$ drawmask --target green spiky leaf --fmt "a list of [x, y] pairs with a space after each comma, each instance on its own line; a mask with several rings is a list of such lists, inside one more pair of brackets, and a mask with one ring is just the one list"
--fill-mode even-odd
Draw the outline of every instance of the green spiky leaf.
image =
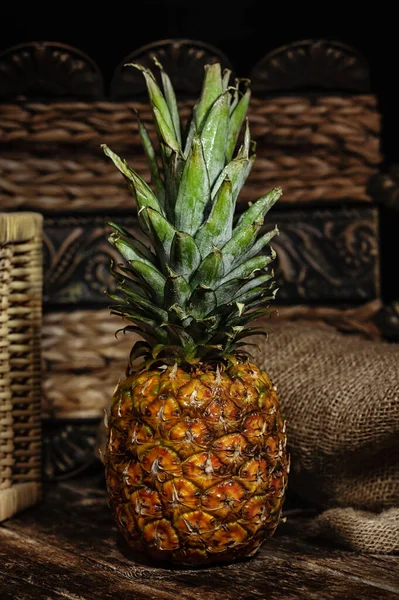
[[165, 290], [166, 308], [170, 308], [171, 306], [176, 305], [183, 309], [186, 305], [191, 293], [191, 288], [189, 284], [184, 277], [175, 273], [169, 268], [169, 275], [166, 281]]
[[234, 233], [235, 234], [241, 229], [245, 229], [247, 226], [264, 217], [270, 209], [277, 201], [281, 197], [282, 193], [281, 188], [274, 188], [264, 196], [258, 200], [241, 215], [237, 223]]
[[230, 80], [231, 74], [231, 70], [229, 69], [224, 69], [222, 77], [222, 91], [226, 91], [228, 88]]
[[151, 140], [144, 124], [138, 116], [137, 117], [140, 137], [147, 159], [151, 174], [152, 182], [154, 183], [156, 191], [156, 196], [162, 207], [164, 207], [165, 201], [165, 188], [160, 174], [155, 151]]
[[185, 232], [191, 235], [195, 234], [202, 222], [205, 208], [210, 200], [210, 186], [202, 144], [200, 138], [194, 138], [191, 151], [182, 173], [180, 184], [175, 205], [175, 225], [178, 230]]
[[140, 261], [148, 265], [153, 266], [153, 261], [148, 259], [145, 254], [140, 251], [137, 246], [135, 240], [126, 240], [120, 237], [118, 234], [113, 233], [109, 236], [108, 240], [120, 253], [130, 264], [134, 261]]
[[221, 284], [223, 284], [227, 281], [234, 279], [235, 280], [241, 280], [251, 278], [255, 272], [263, 269], [271, 262], [272, 258], [269, 256], [263, 255], [259, 255], [261, 256], [256, 256], [248, 260], [232, 270], [221, 280]]
[[114, 153], [103, 143], [102, 147], [105, 153], [113, 162], [119, 170], [132, 184], [135, 191], [137, 201], [139, 208], [150, 207], [162, 213], [163, 211], [161, 205], [153, 192], [146, 182], [132, 169], [127, 165], [126, 161], [122, 159]]
[[120, 284], [118, 288], [126, 297], [125, 302], [142, 310], [146, 314], [147, 314], [156, 320], [160, 323], [164, 323], [168, 322], [168, 313], [152, 302], [151, 302], [144, 298], [129, 287], [128, 285]]
[[194, 289], [199, 286], [201, 286], [214, 289], [223, 277], [223, 261], [221, 252], [216, 248], [211, 252], [202, 261], [190, 282], [191, 287]]
[[163, 305], [164, 297], [164, 291], [166, 279], [164, 275], [154, 267], [151, 265], [138, 260], [132, 260], [134, 261], [129, 261], [133, 269], [141, 279], [145, 281], [151, 289], [153, 293], [154, 302], [161, 306]]
[[158, 212], [148, 208], [146, 211], [152, 234], [152, 238], [159, 258], [161, 259], [161, 264], [165, 266], [170, 261], [170, 253], [173, 239], [176, 233], [175, 229], [166, 218], [165, 218]]
[[171, 224], [175, 226], [175, 205], [180, 185], [182, 174], [185, 164], [185, 159], [175, 152], [172, 152], [165, 161], [165, 207], [167, 217]]
[[231, 237], [234, 211], [234, 205], [232, 197], [232, 186], [230, 180], [226, 177], [219, 189], [213, 202], [210, 214], [206, 221], [198, 231], [195, 237], [196, 243], [200, 251], [202, 257], [206, 257], [211, 251], [213, 247], [222, 248]]
[[234, 301], [255, 288], [258, 288], [264, 290], [270, 290], [270, 281], [272, 283], [273, 273], [267, 273], [254, 278], [240, 286], [237, 292], [233, 293], [231, 297], [232, 301]]
[[207, 115], [210, 109], [216, 100], [224, 91], [222, 78], [221, 67], [219, 63], [205, 66], [205, 75], [203, 83], [201, 96], [197, 106], [196, 115], [196, 123], [198, 131], [200, 131]]
[[247, 252], [252, 247], [254, 239], [255, 239], [263, 224], [263, 219], [262, 219], [243, 227], [239, 227], [234, 229], [231, 239], [223, 246], [222, 250], [225, 273], [229, 272], [234, 261]]
[[217, 302], [215, 293], [213, 290], [206, 288], [202, 286], [198, 286], [193, 292], [190, 298], [189, 305], [189, 314], [198, 320], [203, 319], [217, 307]]
[[202, 144], [204, 157], [208, 173], [210, 185], [212, 186], [218, 176], [219, 176], [225, 165], [227, 132], [228, 130], [230, 93], [227, 91], [222, 94], [214, 103], [205, 120], [201, 130], [200, 137]]
[[181, 151], [180, 145], [176, 137], [174, 130], [169, 125], [162, 112], [157, 109], [157, 107], [153, 107], [153, 110], [156, 121], [163, 140], [170, 149], [180, 155]]
[[230, 117], [226, 147], [226, 157], [227, 161], [231, 160], [241, 128], [244, 122], [247, 112], [251, 95], [250, 89], [248, 88], [236, 106]]
[[165, 99], [167, 104], [173, 125], [175, 135], [180, 147], [181, 147], [181, 130], [180, 121], [177, 103], [175, 93], [170, 79], [168, 75], [165, 71], [161, 63], [154, 56], [154, 61], [160, 70], [161, 76]]
[[[149, 247], [136, 238], [128, 231], [120, 225], [113, 222], [109, 222], [108, 225], [116, 231], [120, 236], [124, 237], [131, 246], [136, 249], [139, 254], [149, 260], [154, 265], [156, 261], [155, 255], [151, 251]], [[111, 238], [110, 243], [113, 244], [113, 238]]]
[[[114, 302], [112, 312], [133, 323], [124, 329], [138, 334], [144, 339], [132, 350], [131, 361], [142, 360], [146, 368], [157, 365], [181, 363], [192, 366], [201, 361], [244, 360], [247, 349], [242, 340], [260, 329], [248, 325], [270, 314], [268, 306], [276, 292], [272, 271], [269, 266], [275, 255], [274, 249], [264, 250], [277, 231], [277, 227], [266, 233], [263, 229], [265, 216], [281, 194], [281, 190], [276, 188], [261, 198], [234, 220], [235, 205], [255, 160], [255, 148], [246, 114], [250, 98], [250, 80], [237, 80], [231, 86], [229, 69], [222, 72], [218, 63], [206, 67], [201, 96], [193, 109], [191, 121], [186, 121], [183, 136], [175, 93], [170, 79], [160, 63], [154, 59], [160, 70], [161, 87], [150, 70], [135, 64], [142, 72], [146, 82], [158, 141], [153, 140], [138, 116], [139, 132], [151, 175], [150, 186], [126, 162], [104, 145], [104, 150], [127, 180], [137, 201], [139, 225], [149, 241], [148, 245], [129, 231], [114, 223], [110, 241], [126, 262], [109, 268], [116, 281], [116, 292], [109, 295]], [[243, 141], [237, 152], [236, 146], [244, 124]]]
[[252, 166], [255, 160], [255, 156], [248, 158], [237, 158], [228, 163], [216, 181], [212, 189], [212, 199], [216, 195], [223, 181], [227, 178], [231, 181], [232, 189], [232, 200], [234, 205], [243, 186], [252, 168]]
[[175, 233], [172, 243], [170, 253], [170, 262], [171, 268], [177, 275], [181, 275], [188, 281], [194, 271], [196, 271], [201, 261], [201, 256], [193, 237], [186, 233], [179, 231]]
[[[173, 119], [169, 109], [168, 104], [159, 87], [152, 72], [139, 64], [129, 63], [124, 66], [131, 66], [141, 71], [144, 76], [150, 100], [153, 109], [155, 120], [160, 130], [163, 137], [165, 133], [173, 145], [179, 146], [174, 129]], [[169, 145], [168, 141], [164, 141]]]

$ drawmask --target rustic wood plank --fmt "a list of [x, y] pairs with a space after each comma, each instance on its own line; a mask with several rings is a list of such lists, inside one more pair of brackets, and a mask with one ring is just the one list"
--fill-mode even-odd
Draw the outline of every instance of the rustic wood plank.
[[[1, 529], [0, 540], [0, 572], [4, 575], [9, 574], [13, 577], [43, 588], [53, 593], [75, 600], [102, 600], [106, 599], [131, 600], [133, 594], [137, 594], [144, 600], [175, 600], [175, 595], [167, 592], [167, 590], [151, 588], [143, 582], [124, 578], [108, 569], [99, 570], [97, 563], [77, 554], [65, 551], [54, 545], [48, 545], [31, 537], [17, 533], [5, 527]], [[180, 596], [189, 600], [190, 596]]]
[[[399, 557], [386, 555], [361, 555], [335, 547], [320, 540], [309, 538], [309, 518], [288, 518], [287, 523], [280, 525], [274, 537], [267, 542], [261, 551], [262, 557], [279, 554], [283, 558], [294, 556], [315, 564], [323, 564], [327, 568], [336, 570], [356, 577], [367, 578], [382, 587], [386, 586], [394, 588], [399, 592]], [[121, 548], [129, 552], [122, 539], [116, 531], [112, 518], [105, 503], [105, 492], [102, 473], [96, 479], [96, 484], [91, 488], [84, 488], [78, 480], [72, 480], [52, 489], [47, 502], [51, 502], [53, 494], [59, 499], [51, 504], [51, 509], [46, 513], [50, 528], [54, 518], [60, 519], [63, 508], [61, 497], [65, 498], [70, 511], [74, 511], [71, 532], [67, 533], [66, 528], [69, 523], [65, 523], [62, 533], [67, 541], [72, 534], [73, 545], [82, 543], [82, 552], [86, 545], [85, 535], [80, 536], [79, 540], [73, 538], [74, 529], [73, 519], [80, 522], [87, 532], [86, 536], [98, 535], [98, 528], [96, 524], [96, 516], [100, 519], [103, 538], [101, 546], [106, 562], [112, 555], [113, 549], [116, 549], [116, 561]], [[45, 524], [42, 517], [40, 523], [41, 531]], [[131, 566], [129, 555], [126, 563]], [[254, 558], [248, 565], [254, 563]]]
[[[360, 554], [331, 546], [331, 544], [320, 539], [313, 539], [309, 534], [309, 519], [295, 518], [280, 526], [274, 538], [271, 542], [275, 546], [271, 551], [282, 556], [295, 556], [329, 570], [334, 570], [350, 577], [366, 580], [372, 585], [393, 591], [399, 594], [399, 557], [391, 555], [382, 555]], [[266, 546], [265, 551], [269, 550]]]
[[40, 586], [32, 584], [27, 578], [23, 579], [14, 578], [8, 574], [0, 573], [0, 584], [1, 600], [76, 600], [76, 596], [71, 596], [68, 592], [67, 595], [58, 593], [53, 590], [51, 592], [51, 596], [49, 596], [49, 590]]
[[[70, 551], [83, 553], [104, 565], [112, 568], [116, 564], [120, 573], [139, 578], [147, 574], [147, 565], [144, 558], [141, 565], [132, 561], [131, 553], [116, 530], [111, 516], [105, 505], [104, 493], [102, 489], [93, 489], [88, 494], [80, 488], [74, 489], [73, 483], [59, 486], [51, 496], [53, 502], [40, 516], [39, 521], [34, 514], [27, 513], [9, 523], [9, 528], [23, 533], [28, 531], [30, 535], [51, 544], [58, 544]], [[282, 560], [306, 561], [317, 568], [322, 566], [328, 570], [334, 570], [343, 576], [365, 578], [378, 587], [387, 587], [399, 589], [399, 577], [394, 567], [399, 564], [397, 557], [381, 556], [362, 556], [306, 540], [306, 527], [297, 519], [285, 525], [281, 525], [275, 537], [267, 542], [260, 555], [263, 562], [277, 556]], [[262, 568], [257, 558], [248, 563], [247, 568], [251, 568], [252, 564], [256, 564], [256, 568]], [[53, 524], [63, 522], [62, 528], [55, 528]], [[153, 575], [159, 579], [162, 571], [156, 571]], [[66, 521], [64, 505], [68, 507], [68, 517]], [[79, 534], [77, 535], [77, 522], [79, 526]], [[88, 547], [88, 541], [93, 543]]]
[[[43, 573], [46, 568], [46, 585], [52, 585], [55, 592], [66, 591], [86, 600], [101, 597], [123, 599], [134, 590], [137, 598], [165, 598], [178, 596], [188, 600], [206, 599], [213, 600], [225, 599], [247, 600], [265, 597], [265, 589], [269, 598], [300, 599], [357, 599], [383, 600], [399, 596], [399, 582], [395, 570], [399, 560], [394, 557], [367, 557], [306, 541], [301, 535], [303, 528], [299, 520], [280, 527], [278, 535], [266, 545], [257, 557], [245, 562], [221, 567], [196, 570], [159, 567], [133, 555], [117, 532], [105, 503], [105, 493], [102, 485], [90, 489], [82, 488], [80, 482], [69, 482], [49, 489], [43, 506], [27, 511], [0, 528], [1, 552], [7, 547], [5, 563], [13, 562], [12, 576], [24, 579], [36, 585], [42, 585]], [[104, 596], [95, 595], [99, 589]], [[0, 567], [0, 573], [4, 573], [4, 567]]]
[[184, 600], [220, 600], [224, 599], [251, 600], [264, 598], [265, 589], [271, 598], [290, 600], [306, 598], [317, 600], [322, 593], [325, 600], [354, 599], [384, 600], [393, 598], [391, 591], [374, 588], [361, 581], [339, 577], [334, 573], [328, 573], [323, 569], [316, 569], [295, 559], [282, 561], [278, 556], [268, 556], [266, 564], [260, 557], [250, 562], [203, 570], [177, 570], [148, 567], [143, 570], [118, 572], [116, 564], [114, 572], [103, 567], [100, 571], [95, 561], [44, 543], [4, 528], [1, 534], [2, 541], [0, 555], [4, 560], [4, 567], [0, 567], [1, 572], [11, 571], [13, 577], [24, 580], [67, 598], [83, 600], [98, 600], [103, 599], [130, 600], [132, 593], [141, 600], [175, 599], [177, 595]]

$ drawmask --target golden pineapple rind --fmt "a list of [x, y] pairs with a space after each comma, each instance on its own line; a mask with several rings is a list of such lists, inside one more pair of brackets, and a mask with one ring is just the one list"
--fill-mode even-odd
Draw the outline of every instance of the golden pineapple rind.
[[166, 560], [182, 564], [208, 564], [233, 561], [255, 553], [267, 537], [273, 534], [280, 520], [287, 478], [287, 461], [285, 427], [280, 412], [275, 388], [266, 373], [250, 362], [236, 364], [222, 373], [209, 368], [189, 373], [180, 368], [155, 369], [131, 376], [118, 386], [112, 403], [105, 460], [109, 503], [118, 527], [131, 547], [158, 560]]

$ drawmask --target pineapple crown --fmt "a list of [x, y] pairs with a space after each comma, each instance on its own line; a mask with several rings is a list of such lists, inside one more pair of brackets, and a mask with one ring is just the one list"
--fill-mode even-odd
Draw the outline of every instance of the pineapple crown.
[[[142, 339], [133, 346], [130, 360], [144, 359], [147, 368], [158, 361], [168, 364], [194, 365], [199, 362], [235, 360], [246, 355], [244, 337], [265, 332], [265, 328], [249, 325], [269, 312], [268, 307], [276, 292], [270, 264], [276, 255], [272, 248], [265, 249], [278, 230], [263, 231], [264, 216], [282, 194], [281, 188], [275, 188], [248, 207], [244, 213], [235, 215], [236, 201], [255, 159], [255, 144], [252, 140], [246, 115], [250, 99], [249, 80], [236, 78], [234, 86], [229, 85], [231, 73], [228, 69], [223, 72], [219, 63], [206, 65], [201, 96], [195, 106], [185, 134], [182, 130], [176, 98], [170, 79], [156, 60], [162, 82], [160, 87], [151, 70], [138, 65], [129, 65], [141, 70], [145, 79], [158, 138], [158, 148], [154, 146], [143, 123], [137, 114], [139, 133], [151, 173], [151, 187], [122, 159], [103, 144], [104, 151], [128, 181], [137, 203], [139, 225], [149, 242], [149, 247], [116, 223], [109, 223], [114, 231], [108, 239], [124, 259], [123, 263], [111, 266], [111, 271], [117, 282], [117, 292], [109, 295], [114, 303], [110, 311], [133, 323], [123, 329], [138, 333]], [[243, 125], [244, 131], [239, 148], [235, 151]]]

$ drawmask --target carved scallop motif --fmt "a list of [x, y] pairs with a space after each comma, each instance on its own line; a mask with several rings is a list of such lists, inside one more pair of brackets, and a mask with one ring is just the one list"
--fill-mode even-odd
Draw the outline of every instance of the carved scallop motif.
[[143, 66], [154, 69], [154, 57], [161, 63], [171, 79], [177, 95], [198, 96], [202, 85], [204, 65], [220, 61], [223, 68], [232, 69], [229, 59], [217, 48], [209, 44], [197, 41], [182, 39], [174, 39], [155, 42], [133, 51], [123, 60], [115, 72], [111, 84], [111, 99], [116, 100], [126, 100], [147, 95], [144, 79], [141, 73], [134, 68], [124, 67], [127, 63], [139, 63]]
[[51, 96], [69, 98], [98, 99], [103, 96], [103, 79], [98, 67], [86, 54], [79, 50], [61, 43], [49, 42], [32, 42], [11, 47], [0, 54], [0, 96], [1, 100], [17, 98]]
[[369, 68], [366, 60], [359, 51], [341, 42], [322, 40], [303, 40], [276, 49], [266, 55], [252, 68], [250, 76], [254, 93], [301, 91], [315, 91], [326, 90], [340, 92], [365, 93], [370, 91]]

